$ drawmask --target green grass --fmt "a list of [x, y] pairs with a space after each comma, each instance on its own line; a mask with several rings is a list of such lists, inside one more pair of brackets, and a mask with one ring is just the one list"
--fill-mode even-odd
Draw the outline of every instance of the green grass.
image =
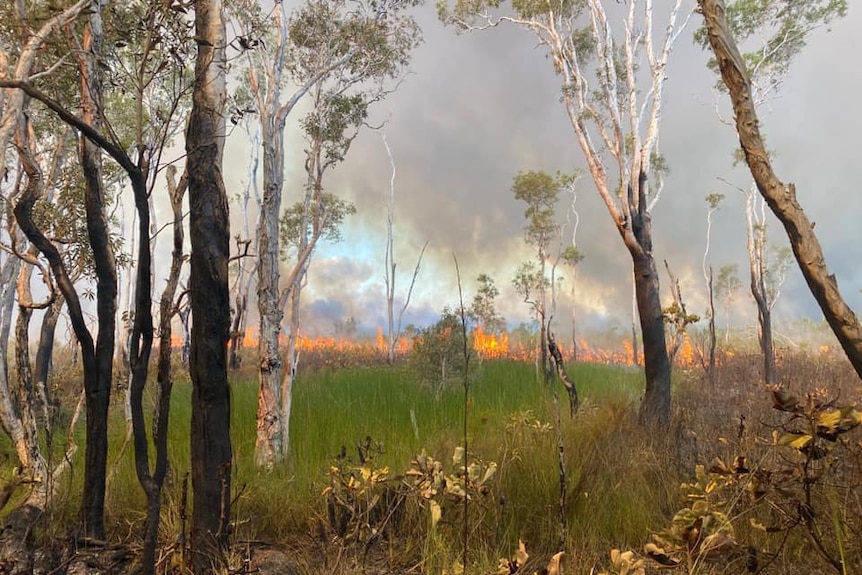
[[[498, 463], [499, 471], [488, 497], [476, 500], [471, 515], [471, 559], [493, 571], [498, 557], [511, 555], [522, 537], [532, 553], [550, 553], [556, 548], [560, 534], [558, 448], [553, 425], [560, 410], [567, 478], [568, 544], [595, 558], [613, 546], [640, 545], [650, 530], [659, 526], [673, 505], [675, 493], [655, 486], [676, 484], [678, 479], [667, 477], [658, 447], [634, 425], [637, 399], [643, 390], [641, 373], [602, 365], [573, 365], [568, 369], [577, 384], [583, 407], [577, 419], [570, 420], [564, 388], [557, 383], [549, 387], [536, 381], [534, 365], [508, 361], [482, 363], [471, 378], [468, 405], [468, 444], [471, 457]], [[369, 437], [384, 446], [374, 465], [388, 467], [393, 475], [408, 471], [412, 459], [423, 450], [450, 467], [453, 450], [463, 441], [464, 384], [452, 384], [438, 393], [419, 385], [406, 369], [365, 368], [320, 372], [297, 379], [294, 392], [290, 460], [272, 472], [261, 472], [254, 467], [255, 419], [257, 403], [257, 380], [237, 379], [231, 382], [235, 509], [238, 538], [284, 543], [315, 532], [325, 514], [321, 492], [329, 483], [329, 468], [342, 450], [355, 462], [357, 443]], [[110, 461], [116, 467], [109, 484], [106, 521], [114, 537], [123, 538], [140, 533], [145, 498], [135, 476], [131, 446], [118, 458], [124, 432], [120, 395], [114, 396]], [[189, 470], [190, 382], [179, 375], [172, 396], [169, 447], [171, 470], [163, 515], [163, 536], [173, 538], [179, 530], [178, 509], [182, 482]], [[451, 522], [420, 543], [407, 537], [403, 553], [436, 558], [439, 566], [457, 559], [461, 545], [458, 509], [450, 509]], [[54, 533], [74, 524], [82, 481], [83, 438], [79, 429], [74, 472], [63, 477], [60, 497], [51, 514]], [[427, 509], [414, 507], [406, 525], [425, 530]], [[555, 407], [554, 395], [560, 395], [559, 408]]]

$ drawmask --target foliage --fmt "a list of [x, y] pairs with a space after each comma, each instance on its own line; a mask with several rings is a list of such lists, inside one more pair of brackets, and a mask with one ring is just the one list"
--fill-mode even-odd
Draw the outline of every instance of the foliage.
[[573, 268], [582, 262], [586, 255], [581, 250], [571, 244], [563, 250], [560, 257], [562, 261]]
[[[785, 76], [792, 61], [805, 46], [808, 34], [814, 29], [846, 15], [848, 4], [847, 0], [735, 0], [726, 3], [726, 18], [732, 34], [741, 45], [751, 39], [757, 39], [757, 45], [749, 52], [743, 54], [749, 70], [753, 71], [753, 76], [770, 78], [770, 90], [776, 89], [781, 79]], [[695, 34], [695, 41], [703, 48], [708, 47], [706, 28], [702, 26]], [[717, 70], [717, 62], [712, 57], [709, 64], [711, 69]], [[719, 79], [718, 88], [727, 91], [724, 85]]]
[[418, 379], [438, 391], [450, 383], [463, 381], [466, 364], [464, 353], [464, 337], [460, 315], [447, 307], [442, 310], [441, 318], [434, 324], [419, 331], [413, 338], [413, 351], [409, 362], [411, 369]]
[[[342, 238], [340, 228], [345, 216], [356, 214], [356, 209], [354, 204], [331, 193], [323, 192], [320, 196], [320, 204], [316, 213], [323, 223], [322, 230], [322, 238], [335, 243], [339, 242]], [[283, 242], [281, 246], [283, 260], [287, 259], [288, 255], [299, 246], [303, 235], [308, 236], [312, 233], [312, 222], [305, 218], [305, 206], [303, 202], [298, 202], [283, 211], [279, 224]], [[304, 221], [306, 228], [305, 232], [301, 229]]]
[[739, 264], [727, 264], [720, 267], [715, 282], [715, 290], [719, 298], [727, 305], [734, 299], [738, 291], [741, 286], [741, 282], [738, 275]]
[[540, 310], [540, 303], [537, 299], [536, 293], [541, 293], [544, 288], [548, 286], [548, 280], [542, 276], [541, 272], [537, 267], [534, 261], [529, 261], [521, 263], [512, 281], [512, 284], [518, 294], [522, 297], [524, 302], [532, 305], [534, 313]]
[[670, 305], [662, 309], [664, 321], [668, 324], [676, 326], [684, 331], [687, 326], [691, 324], [696, 323], [701, 319], [699, 315], [686, 313], [688, 312], [676, 302], [672, 302]]
[[[709, 573], [710, 565], [723, 564], [739, 571], [760, 572], [781, 553], [797, 530], [805, 534], [795, 542], [805, 545], [809, 558], [819, 557], [822, 566], [843, 574], [855, 572], [862, 566], [862, 549], [854, 535], [862, 510], [852, 495], [859, 488], [860, 457], [858, 441], [849, 440], [846, 435], [862, 423], [862, 411], [851, 405], [838, 405], [835, 400], [827, 401], [819, 390], [800, 399], [785, 389], [776, 386], [771, 389], [772, 407], [784, 416], [772, 432], [764, 453], [752, 456], [737, 454], [730, 465], [716, 457], [710, 466], [697, 465], [694, 482], [681, 484], [688, 505], [679, 510], [665, 529], [653, 535], [653, 541], [644, 546], [644, 554], [664, 568], [679, 568], [688, 573]], [[738, 434], [745, 433], [743, 419]]]
[[554, 217], [556, 205], [565, 182], [564, 176], [560, 175], [554, 177], [544, 172], [529, 171], [518, 173], [513, 180], [512, 190], [516, 199], [524, 202], [528, 205], [524, 215], [527, 220], [525, 228], [525, 235], [527, 243], [542, 251], [546, 249], [550, 239], [559, 228]]
[[[410, 468], [402, 474], [392, 475], [387, 467], [376, 464], [376, 457], [384, 452], [382, 444], [368, 437], [356, 444], [356, 460], [349, 456], [345, 447], [329, 470], [329, 483], [322, 491], [326, 513], [326, 530], [333, 534], [341, 548], [352, 548], [365, 554], [371, 545], [382, 538], [390, 541], [406, 531], [425, 532], [429, 540], [440, 541], [443, 536], [453, 540], [461, 529], [457, 516], [463, 509], [464, 500], [475, 501], [491, 497], [492, 481], [497, 473], [497, 464], [474, 458], [465, 466], [464, 449], [458, 446], [453, 453], [451, 467], [429, 455], [424, 450], [411, 461]], [[424, 516], [419, 524], [411, 524], [418, 516]]]
[[497, 311], [495, 302], [500, 293], [492, 277], [482, 272], [477, 278], [478, 288], [468, 312], [469, 318], [484, 330], [486, 334], [497, 334], [503, 332], [506, 326], [504, 317]]

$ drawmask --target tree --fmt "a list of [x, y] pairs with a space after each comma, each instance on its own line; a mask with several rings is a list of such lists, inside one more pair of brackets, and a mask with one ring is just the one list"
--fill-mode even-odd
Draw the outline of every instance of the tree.
[[451, 8], [445, 2], [438, 5], [442, 19], [465, 30], [479, 30], [508, 22], [533, 32], [548, 53], [562, 84], [562, 100], [571, 125], [597, 190], [632, 259], [638, 312], [644, 343], [646, 387], [641, 412], [643, 421], [668, 425], [671, 416], [670, 373], [662, 315], [658, 275], [652, 251], [651, 211], [662, 190], [661, 169], [665, 167], [658, 148], [659, 125], [668, 58], [672, 47], [685, 23], [677, 26], [677, 18], [682, 2], [677, 0], [671, 4], [663, 38], [658, 48], [653, 37], [653, 9], [651, 1], [629, 0], [622, 33], [615, 36], [601, 0], [590, 0], [554, 5], [528, 1], [512, 3], [513, 15], [493, 15], [498, 2], [457, 0]]
[[382, 138], [391, 166], [389, 197], [387, 204], [387, 237], [384, 258], [384, 280], [386, 288], [387, 312], [387, 333], [388, 339], [387, 360], [390, 365], [394, 365], [397, 346], [403, 334], [401, 327], [404, 314], [409, 306], [415, 284], [427, 244], [426, 241], [420, 252], [404, 302], [398, 314], [396, 319], [394, 309], [396, 286], [396, 271], [397, 265], [394, 247], [395, 191], [396, 166], [393, 155], [385, 134], [383, 134]]
[[754, 186], [751, 186], [746, 194], [746, 219], [747, 247], [749, 259], [750, 290], [756, 304], [758, 315], [758, 339], [763, 359], [763, 381], [767, 384], [774, 384], [776, 380], [776, 370], [772, 324], [772, 311], [780, 294], [780, 290], [789, 267], [789, 252], [774, 251], [775, 256], [771, 258], [767, 252], [767, 229], [765, 219], [765, 208], [762, 203], [758, 212]]
[[244, 188], [237, 198], [243, 219], [243, 233], [235, 235], [234, 239], [237, 249], [235, 266], [236, 270], [235, 276], [231, 289], [233, 303], [229, 355], [229, 364], [232, 369], [238, 369], [240, 365], [239, 351], [243, 346], [248, 324], [248, 297], [257, 271], [258, 259], [251, 252], [255, 241], [251, 230], [249, 218], [250, 214], [249, 203], [253, 195], [259, 213], [262, 202], [258, 185], [258, 175], [260, 163], [260, 146], [261, 132], [259, 124], [252, 113], [254, 109], [250, 103], [245, 102], [245, 107], [235, 107], [231, 122], [242, 122], [243, 128], [250, 140], [249, 153], [249, 164]]
[[570, 293], [572, 301], [571, 322], [571, 333], [573, 348], [572, 357], [572, 361], [577, 361], [578, 357], [578, 346], [576, 324], [576, 285], [577, 267], [583, 260], [585, 256], [581, 250], [577, 247], [577, 233], [579, 225], [579, 214], [576, 208], [577, 194], [575, 187], [575, 178], [573, 178], [569, 190], [572, 196], [572, 201], [570, 209], [567, 213], [567, 220], [572, 221], [572, 231], [571, 244], [564, 249], [560, 255], [561, 259], [571, 270], [572, 275], [571, 282]]
[[413, 338], [413, 352], [410, 359], [411, 368], [420, 380], [430, 386], [438, 396], [448, 383], [455, 381], [462, 381], [466, 367], [464, 352], [465, 346], [464, 333], [460, 315], [447, 307], [442, 310], [440, 319], [434, 324], [419, 331]]
[[728, 264], [719, 268], [719, 272], [715, 282], [715, 293], [722, 302], [724, 306], [725, 324], [725, 346], [729, 341], [730, 326], [729, 313], [729, 309], [741, 285], [738, 275], [738, 264]]
[[547, 323], [548, 319], [546, 289], [554, 286], [554, 276], [547, 280], [550, 242], [560, 233], [560, 227], [555, 220], [555, 208], [565, 182], [562, 176], [554, 177], [544, 172], [531, 171], [518, 173], [513, 180], [512, 190], [516, 199], [526, 203], [525, 216], [527, 223], [524, 229], [526, 243], [536, 250], [536, 269], [532, 270], [522, 267], [516, 279], [516, 286], [526, 302], [530, 304], [540, 323], [539, 358], [543, 380], [549, 382], [553, 372], [548, 351]]
[[700, 317], [695, 314], [689, 314], [683, 301], [681, 289], [679, 282], [672, 272], [666, 259], [664, 262], [670, 281], [670, 287], [673, 298], [673, 301], [671, 305], [663, 309], [665, 323], [673, 328], [673, 332], [672, 343], [668, 353], [670, 363], [673, 364], [676, 355], [686, 337], [687, 326], [700, 320]]
[[707, 265], [711, 241], [712, 219], [715, 212], [719, 209], [719, 205], [724, 198], [724, 195], [719, 193], [710, 193], [705, 198], [708, 207], [707, 214], [706, 242], [702, 264], [702, 270], [707, 290], [707, 297], [708, 305], [707, 309], [708, 329], [708, 357], [706, 367], [708, 376], [711, 382], [714, 373], [716, 344], [714, 291], [713, 274], [712, 265]]
[[[136, 93], [133, 122], [123, 116], [112, 126], [107, 124], [101, 77], [103, 69], [130, 73], [123, 66], [127, 61], [107, 59], [102, 49], [106, 36], [100, 5], [88, 12], [88, 21], [84, 28], [78, 67], [82, 85], [83, 115], [79, 118], [27, 81], [14, 81], [7, 84], [38, 100], [81, 133], [81, 164], [83, 168], [85, 217], [88, 241], [95, 267], [98, 332], [95, 343], [85, 324], [66, 259], [33, 219], [33, 207], [40, 196], [38, 184], [16, 205], [16, 217], [22, 230], [49, 262], [63, 297], [68, 303], [74, 331], [81, 346], [84, 360], [84, 385], [87, 395], [87, 452], [82, 519], [88, 536], [102, 538], [104, 533], [103, 516], [107, 451], [107, 412], [113, 375], [112, 362], [116, 318], [117, 282], [116, 243], [106, 211], [109, 200], [102, 174], [101, 154], [104, 150], [130, 178], [139, 223], [138, 234], [141, 239], [137, 255], [136, 297], [130, 352], [132, 415], [136, 446], [136, 469], [149, 501], [145, 556], [150, 557], [150, 573], [153, 567], [160, 497], [142, 470], [147, 469], [147, 442], [141, 402], [142, 390], [146, 382], [153, 335], [149, 230], [151, 189], [148, 185], [157, 172], [155, 166], [172, 134], [172, 118], [183, 92], [182, 73], [178, 74], [179, 82], [165, 83], [160, 75], [167, 67], [166, 61], [182, 60], [176, 52], [154, 47], [169, 44], [168, 36], [179, 31], [184, 39], [185, 25], [166, 7], [156, 7], [137, 4], [110, 11], [110, 33], [126, 35], [112, 45], [127, 45], [131, 37], [146, 38], [135, 66], [130, 90]], [[165, 89], [174, 99], [151, 98], [151, 106], [167, 105], [152, 112], [159, 120], [145, 125], [143, 96], [154, 96], [147, 86], [160, 86], [157, 90]], [[159, 449], [159, 439], [166, 442], [166, 434], [156, 434], [158, 468], [160, 458], [166, 461], [166, 449]], [[24, 159], [33, 178], [40, 178], [39, 170], [30, 159]], [[168, 18], [156, 22], [156, 16], [172, 15], [174, 27], [167, 26]], [[125, 151], [128, 146], [137, 150], [137, 158], [134, 162]], [[150, 33], [156, 28], [162, 30], [158, 40]], [[136, 7], [147, 13], [145, 18], [135, 13]], [[122, 140], [126, 131], [131, 133], [128, 140]], [[182, 41], [173, 35], [170, 41]]]
[[[302, 246], [282, 287], [279, 267], [280, 247], [279, 226], [284, 178], [284, 132], [287, 118], [301, 98], [313, 90], [313, 109], [302, 125], [310, 144], [306, 156], [306, 180], [303, 218], [318, 232], [322, 231], [327, 216], [322, 210], [323, 174], [342, 161], [364, 120], [369, 104], [385, 96], [384, 81], [399, 76], [418, 38], [416, 24], [402, 11], [415, 3], [402, 3], [389, 0], [355, 7], [343, 1], [307, 0], [289, 20], [279, 2], [273, 11], [276, 38], [267, 45], [258, 41], [259, 34], [253, 27], [243, 39], [252, 64], [247, 72], [261, 122], [263, 153], [263, 198], [257, 236], [258, 259], [258, 301], [260, 321], [259, 366], [260, 382], [256, 458], [258, 465], [271, 468], [286, 456], [289, 448], [289, 417], [296, 357], [289, 345], [287, 362], [283, 361], [278, 342], [285, 307], [289, 305], [297, 326], [300, 294], [309, 260], [318, 239], [301, 234]], [[282, 102], [281, 89], [288, 75], [299, 88], [286, 102]], [[250, 3], [248, 12], [259, 14], [258, 3]], [[294, 329], [287, 337], [295, 339], [298, 335]], [[258, 16], [258, 27], [264, 20]]]
[[230, 435], [230, 395], [227, 376], [227, 348], [230, 326], [230, 311], [228, 287], [229, 234], [228, 201], [222, 174], [225, 128], [225, 108], [226, 94], [225, 27], [222, 2], [218, 0], [195, 0], [195, 35], [197, 47], [192, 108], [189, 117], [186, 140], [189, 206], [189, 233], [191, 246], [189, 295], [192, 317], [190, 372], [193, 387], [191, 426], [192, 481], [194, 502], [191, 525], [192, 565], [195, 573], [213, 573], [224, 561], [224, 551], [228, 545], [232, 467], [232, 451]]
[[773, 66], [780, 71], [787, 69], [793, 56], [801, 50], [809, 33], [819, 24], [844, 15], [847, 8], [847, 2], [827, 0], [807, 2], [764, 2], [754, 6], [741, 5], [738, 12], [731, 11], [729, 23], [727, 10], [722, 0], [699, 0], [698, 4], [704, 17], [705, 38], [712, 50], [723, 81], [729, 93], [734, 112], [736, 127], [745, 159], [759, 192], [784, 227], [789, 239], [795, 258], [810, 289], [856, 372], [862, 377], [862, 325], [841, 295], [836, 279], [829, 271], [813, 225], [798, 202], [793, 184], [786, 184], [775, 174], [760, 131], [752, 90], [752, 77], [748, 64], [737, 46], [736, 35], [743, 39], [765, 27], [772, 35], [758, 54], [748, 56], [754, 69]]
[[500, 293], [492, 277], [482, 272], [477, 277], [478, 288], [467, 314], [472, 321], [487, 334], [501, 334], [505, 329], [505, 320], [496, 309], [496, 299]]

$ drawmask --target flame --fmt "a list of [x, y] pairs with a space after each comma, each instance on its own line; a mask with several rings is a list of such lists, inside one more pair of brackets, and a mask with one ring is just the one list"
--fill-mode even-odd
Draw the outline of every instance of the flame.
[[[378, 327], [374, 338], [356, 339], [345, 337], [323, 336], [310, 337], [300, 334], [295, 345], [300, 352], [315, 351], [326, 351], [336, 353], [367, 352], [370, 348], [382, 354], [388, 353], [388, 340], [382, 327]], [[472, 331], [473, 350], [483, 359], [510, 359], [524, 361], [533, 361], [536, 356], [535, 347], [529, 342], [510, 342], [508, 333], [486, 333], [480, 326]], [[630, 365], [632, 361], [632, 344], [629, 338], [622, 339], [618, 345], [612, 348], [603, 348], [592, 345], [582, 337], [578, 342], [578, 351], [577, 358], [579, 362], [618, 365]], [[697, 352], [690, 339], [686, 337], [676, 356], [675, 364], [683, 368], [698, 365]], [[250, 326], [246, 331], [242, 340], [243, 347], [253, 349], [259, 345], [258, 326]], [[396, 347], [396, 354], [404, 356], [410, 353], [413, 347], [413, 339], [401, 337]], [[565, 358], [572, 358], [573, 345], [558, 344]], [[171, 338], [172, 348], [182, 347], [182, 336], [174, 333]], [[639, 351], [636, 364], [643, 367], [644, 361], [643, 351]], [[287, 345], [286, 334], [281, 334], [279, 338], [280, 345]], [[829, 346], [820, 346], [821, 354], [831, 351]]]
[[473, 332], [473, 348], [479, 356], [485, 359], [496, 359], [508, 357], [509, 353], [509, 347], [508, 334], [504, 332], [501, 334], [486, 334], [482, 327], [477, 327]]

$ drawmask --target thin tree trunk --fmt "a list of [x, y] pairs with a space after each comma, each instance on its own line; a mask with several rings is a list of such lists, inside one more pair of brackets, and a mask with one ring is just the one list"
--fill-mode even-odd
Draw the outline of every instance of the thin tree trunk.
[[141, 562], [141, 575], [155, 574], [162, 489], [168, 468], [167, 437], [172, 386], [171, 359], [171, 324], [175, 309], [174, 300], [183, 263], [183, 243], [184, 239], [182, 201], [187, 183], [185, 174], [179, 184], [175, 180], [175, 166], [168, 166], [168, 188], [173, 215], [173, 246], [170, 271], [160, 301], [159, 314], [159, 348], [157, 372], [158, 384], [153, 426], [153, 442], [155, 446], [155, 468], [150, 474], [146, 430], [143, 425], [143, 412], [139, 395], [144, 386], [136, 379], [134, 383], [136, 469], [139, 480], [147, 496], [146, 523]]
[[638, 323], [638, 314], [637, 281], [635, 276], [633, 274], [632, 295], [632, 308], [631, 331], [631, 346], [632, 350], [631, 361], [631, 365], [635, 366], [639, 366], [639, 342], [637, 325]]
[[232, 454], [230, 434], [230, 396], [227, 375], [227, 347], [230, 325], [228, 278], [229, 238], [228, 202], [222, 173], [225, 126], [224, 110], [226, 97], [225, 68], [225, 27], [221, 0], [195, 0], [195, 37], [198, 44], [193, 98], [186, 138], [188, 185], [190, 216], [191, 268], [189, 290], [192, 314], [190, 373], [193, 385], [191, 427], [192, 480], [194, 499], [191, 527], [192, 567], [196, 574], [215, 572], [225, 565], [225, 552], [229, 543], [230, 497]]
[[765, 281], [765, 248], [766, 234], [763, 222], [755, 221], [754, 193], [753, 189], [748, 192], [746, 199], [746, 217], [747, 247], [749, 259], [750, 290], [755, 301], [758, 314], [758, 341], [761, 351], [763, 363], [763, 371], [762, 375], [764, 383], [768, 385], [775, 383], [776, 373], [772, 328], [771, 323], [771, 311]]
[[34, 367], [34, 379], [37, 385], [43, 385], [46, 390], [50, 388], [48, 380], [50, 375], [57, 323], [62, 311], [65, 301], [62, 295], [58, 293], [50, 306], [46, 309], [41, 322], [39, 342], [36, 353]]
[[[114, 255], [109, 236], [109, 225], [106, 212], [101, 166], [101, 148], [88, 138], [82, 137], [80, 154], [85, 183], [85, 205], [89, 242], [93, 251], [96, 280], [96, 301], [98, 330], [94, 351], [95, 369], [92, 375], [85, 373], [87, 427], [82, 512], [85, 534], [96, 539], [104, 539], [104, 505], [108, 449], [108, 411], [112, 383], [117, 301], [117, 276]], [[82, 42], [82, 54], [78, 61], [81, 78], [82, 120], [97, 131], [102, 131], [101, 74], [98, 62], [102, 51], [101, 6], [90, 11]]]
[[[84, 388], [87, 398], [94, 396], [93, 403], [97, 405], [102, 394], [94, 342], [86, 324], [78, 295], [66, 270], [63, 258], [55, 246], [33, 222], [32, 215], [34, 204], [42, 194], [43, 180], [30, 146], [29, 135], [25, 126], [15, 134], [23, 169], [28, 177], [28, 184], [14, 208], [15, 218], [21, 230], [31, 243], [44, 255], [50, 266], [58, 288], [67, 301], [67, 308], [75, 337], [80, 345], [84, 376]], [[101, 459], [101, 474], [96, 470], [85, 469], [85, 477], [93, 479], [94, 483], [85, 485], [82, 512], [86, 536], [102, 539], [103, 533], [104, 486], [106, 457]], [[93, 442], [98, 448], [108, 440], [106, 435], [99, 438], [90, 436], [100, 427], [94, 421], [92, 426], [87, 422], [87, 445]], [[97, 449], [84, 461], [89, 464], [91, 456], [98, 461], [102, 449]], [[112, 350], [108, 347], [107, 354], [112, 356]]]
[[775, 174], [759, 129], [759, 124], [752, 98], [751, 82], [745, 64], [726, 22], [724, 3], [720, 0], [698, 0], [704, 19], [710, 45], [716, 57], [723, 80], [728, 88], [734, 112], [738, 135], [748, 165], [760, 193], [784, 227], [790, 241], [795, 258], [810, 289], [856, 372], [862, 377], [862, 326], [854, 313], [841, 296], [835, 276], [830, 273], [812, 222], [808, 219], [797, 199], [794, 184], [784, 184]]
[[708, 285], [709, 325], [708, 354], [707, 374], [710, 382], [713, 382], [716, 363], [716, 346], [717, 340], [716, 335], [715, 312], [713, 268], [709, 265], [707, 287]]

